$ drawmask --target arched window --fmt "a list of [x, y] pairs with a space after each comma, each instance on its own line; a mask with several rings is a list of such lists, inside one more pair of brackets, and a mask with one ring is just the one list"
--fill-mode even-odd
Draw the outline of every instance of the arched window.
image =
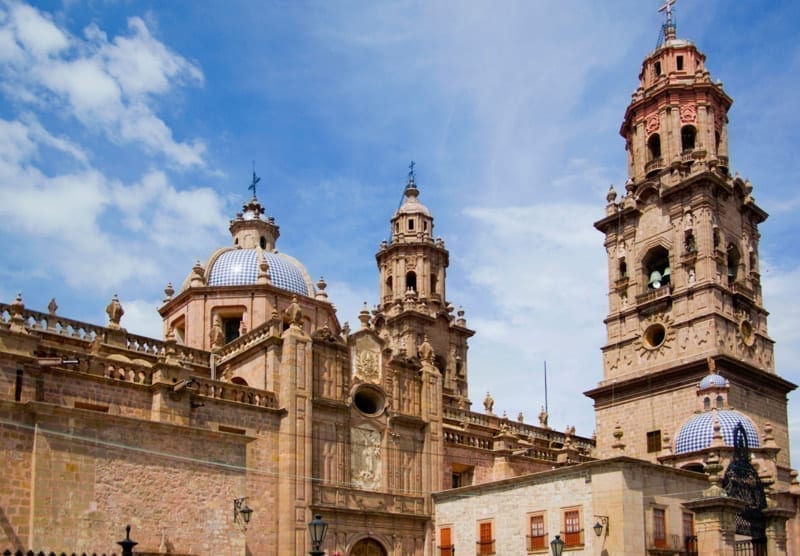
[[648, 140], [648, 148], [651, 161], [661, 157], [661, 147], [660, 138], [659, 134], [652, 134]]
[[694, 150], [695, 146], [696, 138], [696, 131], [695, 127], [690, 125], [686, 125], [681, 128], [681, 144], [683, 152], [690, 151]]
[[260, 246], [262, 250], [265, 250], [267, 246], [267, 244], [265, 236], [261, 236], [260, 239]]
[[245, 386], [249, 386], [245, 379], [242, 378], [237, 376], [238, 377], [234, 377], [231, 379], [231, 383]]
[[718, 395], [716, 398], [716, 405], [717, 409], [722, 409], [724, 404], [724, 400], [722, 395]]
[[628, 276], [627, 264], [624, 258], [620, 258], [619, 263], [618, 270], [620, 279], [627, 278]]
[[437, 292], [437, 288], [438, 282], [437, 277], [435, 273], [430, 274], [430, 293], [432, 294], [436, 294]]
[[415, 272], [411, 271], [406, 274], [406, 289], [409, 290], [417, 291], [417, 287], [416, 276]]
[[711, 402], [709, 397], [705, 397], [703, 403], [704, 410], [709, 410], [711, 407]]
[[657, 246], [650, 250], [644, 257], [642, 266], [644, 273], [643, 277], [648, 289], [658, 289], [671, 283], [671, 269], [669, 259], [669, 253], [663, 246]]
[[386, 289], [386, 295], [392, 295], [393, 293], [393, 280], [392, 276], [388, 276], [386, 279], [385, 283]]
[[720, 132], [719, 131], [715, 131], [715, 151], [718, 155], [719, 154], [721, 138]]

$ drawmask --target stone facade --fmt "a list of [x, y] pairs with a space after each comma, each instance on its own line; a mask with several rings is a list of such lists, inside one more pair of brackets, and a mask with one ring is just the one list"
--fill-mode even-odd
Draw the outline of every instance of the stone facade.
[[[124, 308], [116, 297], [108, 304], [105, 327], [58, 316], [55, 301], [45, 313], [26, 308], [21, 297], [0, 307], [0, 452], [6, 465], [0, 488], [0, 549], [111, 553], [124, 525], [130, 523], [142, 553], [283, 555], [308, 552], [307, 523], [318, 513], [330, 524], [323, 548], [331, 555], [452, 555], [452, 548], [507, 554], [546, 552], [551, 536], [562, 533], [575, 554], [673, 554], [690, 551], [685, 537], [696, 537], [702, 554], [731, 554], [740, 504], [725, 496], [732, 483], [725, 473], [749, 445], [747, 473], [765, 503], [757, 509], [770, 554], [800, 553], [797, 474], [790, 469], [786, 394], [795, 387], [776, 373], [761, 292], [758, 262], [759, 225], [768, 216], [753, 203], [751, 183], [728, 173], [726, 125], [731, 101], [703, 67], [704, 55], [667, 25], [664, 43], [644, 60], [640, 83], [621, 128], [628, 149], [629, 177], [622, 199], [610, 190], [605, 217], [597, 222], [609, 256], [609, 309], [602, 381], [587, 394], [596, 402], [597, 440], [549, 428], [544, 408], [536, 425], [494, 414], [489, 392], [476, 412], [469, 397], [468, 341], [474, 333], [446, 295], [448, 253], [443, 239], [433, 236], [434, 218], [421, 201], [412, 166], [400, 208], [390, 217], [391, 235], [377, 250], [378, 305], [361, 310], [356, 331], [338, 319], [322, 278], [314, 284], [302, 263], [276, 249], [280, 229], [254, 195], [230, 223], [231, 243], [194, 265], [177, 290], [168, 283], [160, 313], [164, 326], [163, 340], [131, 335], [124, 327]], [[713, 435], [705, 445], [677, 450], [676, 436], [696, 415], [713, 414]], [[724, 412], [751, 423], [756, 437], [737, 445], [719, 418]], [[234, 508], [252, 508], [249, 524]], [[600, 536], [591, 528], [601, 519]]]

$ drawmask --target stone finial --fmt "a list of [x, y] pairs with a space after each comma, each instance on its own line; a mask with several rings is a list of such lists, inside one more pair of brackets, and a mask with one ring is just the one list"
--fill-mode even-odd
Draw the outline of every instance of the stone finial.
[[317, 290], [316, 299], [325, 300], [329, 297], [326, 291], [327, 284], [323, 277], [320, 277], [319, 281], [316, 284]]
[[205, 285], [204, 274], [204, 270], [199, 260], [198, 259], [192, 269], [192, 272], [190, 278], [190, 286], [195, 287], [201, 287]]
[[521, 423], [524, 422], [524, 415], [522, 411], [518, 412], [517, 421]]
[[432, 363], [434, 359], [434, 352], [433, 348], [429, 342], [427, 335], [425, 335], [422, 343], [419, 348], [420, 359], [427, 362]]
[[56, 315], [56, 312], [58, 308], [55, 298], [51, 298], [51, 299], [47, 307], [49, 315], [54, 316]]
[[724, 491], [720, 485], [721, 479], [720, 474], [723, 469], [717, 452], [711, 451], [705, 459], [705, 470], [707, 474], [710, 485], [709, 488], [704, 491], [704, 496], [709, 497], [716, 497], [724, 495]]
[[365, 301], [361, 310], [359, 313], [358, 318], [361, 323], [361, 328], [364, 329], [369, 328], [370, 318], [371, 320], [370, 313], [368, 307], [367, 302]]
[[301, 327], [302, 323], [303, 314], [296, 295], [294, 295], [290, 304], [284, 312], [285, 320], [289, 322], [291, 326]]
[[351, 330], [349, 323], [349, 321], [345, 321], [342, 327], [342, 329], [341, 334], [343, 339], [345, 340], [349, 337]]
[[615, 201], [617, 197], [617, 193], [615, 189], [612, 183], [609, 187], [609, 189], [606, 196], [606, 199], [609, 204], [613, 204]]
[[165, 298], [164, 296], [163, 302], [166, 303], [172, 300], [173, 296], [175, 292], [173, 285], [169, 281], [164, 290]]
[[486, 413], [490, 415], [493, 415], [494, 400], [489, 392], [487, 391], [486, 395], [483, 401], [483, 403]]
[[713, 417], [712, 424], [712, 433], [711, 446], [718, 447], [725, 446], [724, 438], [721, 429], [721, 425], [720, 421], [718, 417], [715, 412]]
[[11, 329], [17, 332], [26, 332], [26, 321], [23, 315], [25, 307], [23, 302], [21, 293], [18, 293], [14, 301], [10, 305], [10, 312], [11, 316], [10, 325]]
[[540, 426], [544, 428], [549, 428], [548, 425], [548, 420], [549, 416], [547, 411], [545, 409], [542, 405], [538, 416]]
[[266, 260], [262, 258], [258, 265], [259, 267], [257, 278], [257, 284], [267, 284], [271, 283], [271, 277], [269, 271], [269, 264]]
[[118, 298], [118, 294], [114, 294], [110, 303], [107, 305], [106, 310], [109, 320], [108, 328], [117, 329], [121, 328], [120, 324], [122, 316], [124, 315], [124, 310]]
[[465, 311], [464, 311], [463, 307], [459, 306], [459, 308], [456, 314], [457, 314], [456, 324], [459, 326], [466, 327]]

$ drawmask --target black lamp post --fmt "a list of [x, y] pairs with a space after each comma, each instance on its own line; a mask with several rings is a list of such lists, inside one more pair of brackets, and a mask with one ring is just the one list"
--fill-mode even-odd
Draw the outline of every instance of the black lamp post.
[[608, 516], [596, 515], [597, 520], [593, 528], [593, 529], [597, 537], [600, 537], [604, 532], [607, 537], [609, 530], [609, 520]]
[[328, 524], [323, 520], [321, 515], [317, 514], [308, 524], [308, 528], [312, 547], [312, 551], [308, 552], [310, 556], [324, 556], [325, 552], [321, 548], [324, 541], [328, 526]]
[[551, 546], [552, 556], [561, 556], [564, 548], [564, 541], [560, 537], [560, 535], [556, 535], [554, 539], [550, 544]]

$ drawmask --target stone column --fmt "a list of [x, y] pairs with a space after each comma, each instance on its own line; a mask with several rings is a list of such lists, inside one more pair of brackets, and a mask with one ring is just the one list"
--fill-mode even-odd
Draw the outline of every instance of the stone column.
[[737, 514], [746, 506], [745, 502], [722, 495], [697, 499], [688, 502], [683, 505], [695, 513], [695, 522], [698, 541], [698, 553], [704, 556], [734, 556], [735, 534], [735, 521]]
[[771, 556], [784, 556], [788, 555], [787, 548], [786, 524], [787, 520], [794, 516], [794, 512], [790, 509], [780, 508], [772, 508], [763, 511], [767, 522], [766, 528], [767, 546], [767, 553]]

